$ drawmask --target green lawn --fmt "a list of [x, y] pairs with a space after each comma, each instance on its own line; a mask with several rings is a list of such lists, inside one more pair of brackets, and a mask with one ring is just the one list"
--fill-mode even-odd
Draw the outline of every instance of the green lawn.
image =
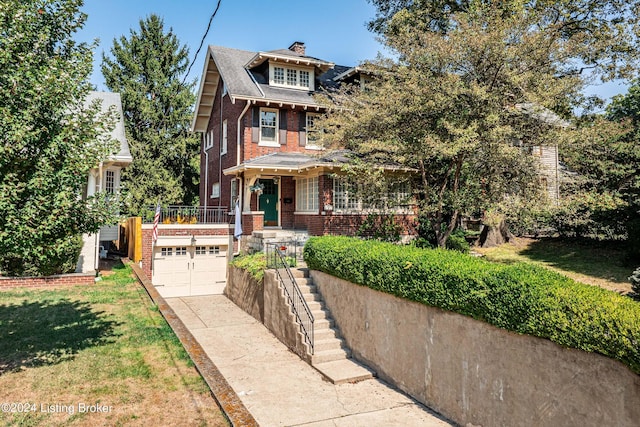
[[473, 248], [478, 252], [482, 253], [490, 261], [508, 263], [520, 261], [533, 263], [550, 268], [576, 280], [585, 283], [598, 286], [621, 293], [627, 293], [631, 291], [631, 287], [628, 278], [635, 267], [626, 264], [626, 255], [623, 249], [609, 244], [580, 242], [572, 240], [554, 239], [527, 239], [521, 238], [515, 240], [515, 243], [509, 243], [493, 248]]
[[207, 386], [193, 366], [185, 351], [144, 290], [131, 275], [131, 269], [120, 265], [114, 268], [115, 273], [91, 286], [79, 286], [45, 290], [17, 290], [0, 292], [0, 403], [11, 403], [0, 408], [0, 424], [20, 426], [51, 425], [203, 425], [223, 426], [228, 425], [210, 393]]

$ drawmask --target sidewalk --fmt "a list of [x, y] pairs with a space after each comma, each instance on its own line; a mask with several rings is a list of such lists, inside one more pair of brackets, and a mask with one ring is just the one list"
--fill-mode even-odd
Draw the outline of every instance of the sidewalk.
[[324, 380], [318, 372], [290, 351], [259, 322], [244, 312], [223, 295], [169, 298], [165, 301], [202, 348], [210, 360], [260, 426], [338, 426], [342, 427], [403, 426], [447, 426], [454, 425], [413, 400], [376, 379], [352, 384], [334, 385]]

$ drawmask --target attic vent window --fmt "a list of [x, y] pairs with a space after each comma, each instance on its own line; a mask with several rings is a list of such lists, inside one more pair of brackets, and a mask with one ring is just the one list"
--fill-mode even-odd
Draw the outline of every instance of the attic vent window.
[[314, 91], [313, 83], [314, 79], [314, 70], [312, 69], [296, 66], [285, 66], [270, 64], [270, 85]]

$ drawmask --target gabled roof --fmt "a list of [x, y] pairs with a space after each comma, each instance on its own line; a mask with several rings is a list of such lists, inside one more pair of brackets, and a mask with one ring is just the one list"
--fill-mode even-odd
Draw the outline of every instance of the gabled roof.
[[102, 92], [90, 91], [85, 102], [88, 104], [95, 100], [101, 100], [101, 111], [104, 113], [108, 112], [111, 107], [115, 108], [118, 118], [116, 121], [115, 126], [111, 133], [111, 137], [120, 143], [118, 152], [110, 157], [110, 160], [126, 163], [131, 163], [133, 159], [130, 153], [128, 142], [126, 138], [124, 120], [120, 93], [106, 92]]
[[281, 49], [264, 52], [253, 52], [218, 46], [209, 46], [205, 62], [199, 89], [195, 113], [191, 128], [192, 131], [204, 132], [213, 108], [213, 104], [220, 79], [224, 82], [225, 87], [232, 101], [243, 100], [255, 102], [262, 101], [277, 105], [299, 106], [317, 110], [322, 107], [314, 100], [312, 92], [298, 89], [271, 86], [266, 82], [259, 82], [250, 71], [268, 60], [279, 61], [286, 63], [315, 67], [317, 71], [316, 77], [322, 86], [333, 87], [337, 84], [333, 79], [336, 74], [336, 68], [341, 73], [351, 67], [335, 66], [333, 63], [298, 53], [288, 49]]
[[246, 69], [251, 69], [260, 65], [266, 61], [271, 60], [277, 62], [283, 62], [298, 65], [315, 66], [322, 74], [332, 68], [335, 64], [316, 58], [304, 55], [301, 54], [288, 49], [279, 49], [277, 50], [262, 52], [257, 52], [245, 65]]

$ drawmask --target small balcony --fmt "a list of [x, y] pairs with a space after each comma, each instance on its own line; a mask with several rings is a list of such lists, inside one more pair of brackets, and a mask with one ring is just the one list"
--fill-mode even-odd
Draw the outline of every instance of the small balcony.
[[[230, 219], [228, 207], [210, 207], [180, 206], [161, 207], [159, 224], [175, 224], [182, 225], [205, 224], [229, 224]], [[150, 207], [142, 213], [142, 222], [146, 224], [152, 224], [154, 221], [155, 211], [156, 207]]]

